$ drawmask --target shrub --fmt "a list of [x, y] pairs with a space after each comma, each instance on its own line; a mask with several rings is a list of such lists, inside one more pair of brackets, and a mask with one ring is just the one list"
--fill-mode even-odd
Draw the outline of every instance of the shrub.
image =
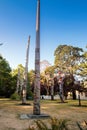
[[27, 99], [32, 100], [33, 99], [33, 95], [32, 91], [29, 90], [27, 93]]
[[[62, 119], [58, 120], [57, 118], [51, 118], [51, 120], [48, 125], [42, 121], [40, 120], [35, 121], [36, 125], [37, 126], [34, 125], [29, 127], [27, 130], [71, 130], [66, 126], [68, 125], [70, 125], [66, 123], [70, 120]], [[79, 129], [77, 130], [87, 130], [87, 121], [84, 121], [84, 126], [83, 126], [78, 122], [76, 122], [77, 125]], [[49, 128], [48, 126], [49, 124]]]
[[13, 93], [10, 98], [13, 100], [20, 100], [20, 96], [16, 93]]
[[36, 125], [36, 127], [32, 126], [34, 127], [29, 127], [29, 129], [27, 130], [36, 130], [37, 127], [37, 130], [69, 130], [67, 126], [67, 121], [69, 120], [63, 119], [65, 120], [61, 119], [59, 120], [56, 118], [51, 118], [51, 120], [49, 126], [49, 127], [46, 125], [47, 124], [40, 120], [35, 121]]
[[80, 125], [81, 124], [77, 122], [77, 127], [78, 125], [79, 130], [87, 130], [87, 122], [85, 120], [84, 123], [84, 128]]

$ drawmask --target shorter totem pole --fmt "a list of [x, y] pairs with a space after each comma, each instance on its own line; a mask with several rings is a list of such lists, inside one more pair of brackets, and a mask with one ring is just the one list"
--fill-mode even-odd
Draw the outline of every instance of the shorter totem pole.
[[28, 64], [29, 52], [30, 38], [30, 37], [29, 35], [28, 42], [26, 53], [26, 60], [25, 67], [24, 76], [22, 90], [22, 104], [26, 104], [26, 91], [28, 80]]

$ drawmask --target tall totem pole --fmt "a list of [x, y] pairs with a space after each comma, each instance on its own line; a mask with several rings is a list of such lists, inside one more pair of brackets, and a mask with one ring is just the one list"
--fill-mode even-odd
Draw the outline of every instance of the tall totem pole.
[[26, 104], [26, 92], [28, 80], [28, 65], [29, 53], [29, 49], [30, 41], [30, 37], [29, 35], [28, 41], [26, 53], [26, 61], [25, 66], [24, 77], [23, 81], [22, 94], [22, 104]]
[[40, 0], [37, 0], [37, 9], [36, 24], [36, 40], [35, 55], [35, 77], [34, 92], [34, 101], [33, 114], [36, 115], [40, 115]]

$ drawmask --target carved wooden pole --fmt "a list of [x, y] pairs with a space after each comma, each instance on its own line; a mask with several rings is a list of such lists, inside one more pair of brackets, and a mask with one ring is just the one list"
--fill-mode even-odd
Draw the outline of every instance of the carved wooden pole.
[[30, 37], [29, 35], [28, 42], [26, 53], [26, 61], [25, 65], [24, 78], [22, 90], [22, 104], [26, 104], [26, 91], [28, 78], [28, 65], [29, 53], [29, 49], [30, 41]]
[[16, 93], [19, 94], [20, 89], [19, 91], [20, 87], [20, 68], [18, 68], [18, 73], [17, 80], [17, 84]]
[[35, 56], [35, 77], [34, 92], [34, 101], [33, 114], [36, 115], [40, 115], [40, 0], [37, 0], [37, 10], [36, 25], [36, 41]]

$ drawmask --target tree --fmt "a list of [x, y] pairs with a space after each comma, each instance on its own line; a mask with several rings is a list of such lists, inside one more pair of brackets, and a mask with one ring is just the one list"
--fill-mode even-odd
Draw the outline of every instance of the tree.
[[[74, 90], [74, 79], [73, 75], [66, 75], [63, 81], [63, 85], [64, 87], [63, 86], [65, 99], [67, 99], [68, 93], [69, 92], [73, 92]], [[74, 97], [75, 95], [73, 97], [75, 98], [77, 97]]]
[[83, 57], [82, 56], [83, 49], [81, 48], [71, 46], [65, 45], [59, 45], [56, 49], [54, 53], [55, 59], [55, 66], [59, 68], [59, 69], [65, 71], [66, 73], [68, 69], [70, 73], [71, 70], [73, 73], [74, 73], [76, 69], [75, 66], [76, 68], [77, 64], [79, 64], [81, 61]]
[[51, 78], [52, 76], [53, 78], [55, 67], [56, 66], [50, 66], [45, 69], [45, 74], [49, 74]]
[[13, 69], [12, 72], [12, 76], [18, 75], [18, 69], [20, 69], [20, 77], [23, 78], [24, 68], [25, 67], [21, 64], [20, 64], [16, 67], [18, 68]]
[[[72, 75], [73, 79], [73, 83], [74, 81], [74, 73], [75, 75], [78, 69], [78, 64], [80, 64], [83, 60], [83, 55], [82, 57], [83, 49], [82, 48], [76, 47], [65, 45], [59, 45], [56, 49], [54, 53], [55, 59], [55, 65], [58, 70], [63, 72], [64, 73], [66, 74], [64, 75], [68, 74]], [[73, 96], [75, 93], [75, 91], [73, 91]]]
[[80, 63], [80, 65], [78, 66], [79, 72], [78, 70], [78, 75], [79, 75], [86, 80], [87, 80], [87, 51], [84, 51], [83, 55], [84, 59], [82, 63]]
[[47, 89], [47, 92], [50, 96], [51, 94], [51, 100], [54, 100], [54, 71], [55, 67], [54, 66], [50, 66], [46, 68], [45, 71], [45, 76]]
[[0, 70], [3, 74], [3, 72], [7, 72], [10, 73], [11, 72], [11, 68], [9, 64], [6, 60], [7, 59], [3, 58], [0, 54]]
[[30, 70], [28, 74], [29, 80], [30, 80], [30, 84], [31, 86], [33, 82], [34, 84], [35, 72], [34, 70]]
[[5, 58], [3, 58], [0, 54], [0, 96], [9, 97], [10, 97], [11, 93], [15, 90], [14, 89], [12, 82], [11, 69], [10, 65], [9, 64]]

